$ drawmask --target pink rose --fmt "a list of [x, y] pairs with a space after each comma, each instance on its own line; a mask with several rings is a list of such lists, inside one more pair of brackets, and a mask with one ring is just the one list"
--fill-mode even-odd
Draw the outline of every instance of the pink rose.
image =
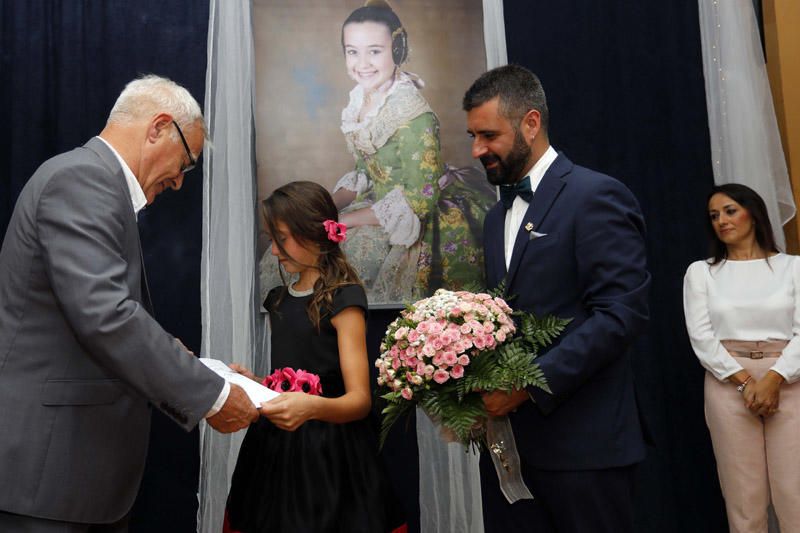
[[461, 355], [458, 359], [458, 364], [463, 366], [467, 366], [470, 362], [470, 358], [466, 355]]
[[452, 365], [456, 364], [458, 358], [457, 357], [454, 351], [447, 351], [445, 352], [444, 353], [444, 361], [445, 361], [447, 365], [452, 366]]
[[446, 382], [450, 377], [449, 373], [442, 369], [437, 369], [433, 374], [433, 378], [437, 383], [442, 384]]
[[420, 337], [420, 333], [416, 330], [410, 330], [408, 333], [407, 338], [410, 343], [414, 343], [419, 341], [421, 336]]
[[411, 400], [413, 395], [413, 394], [410, 388], [406, 387], [402, 389], [401, 393], [402, 397], [406, 400]]
[[500, 343], [504, 342], [506, 340], [506, 336], [505, 332], [501, 329], [495, 335], [496, 341]]
[[456, 365], [451, 369], [450, 374], [454, 379], [458, 379], [464, 376], [464, 369], [461, 365]]

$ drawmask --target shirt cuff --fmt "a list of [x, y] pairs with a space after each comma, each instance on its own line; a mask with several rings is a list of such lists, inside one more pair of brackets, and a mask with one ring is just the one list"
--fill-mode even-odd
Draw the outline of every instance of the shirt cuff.
[[786, 384], [791, 384], [794, 380], [790, 379], [791, 374], [792, 373], [788, 372], [779, 362], [769, 369], [779, 374], [785, 380]]
[[222, 408], [227, 400], [230, 393], [231, 387], [229, 382], [225, 381], [222, 389], [217, 399], [214, 403], [211, 408], [206, 415], [205, 418], [209, 418], [213, 416], [219, 412]]

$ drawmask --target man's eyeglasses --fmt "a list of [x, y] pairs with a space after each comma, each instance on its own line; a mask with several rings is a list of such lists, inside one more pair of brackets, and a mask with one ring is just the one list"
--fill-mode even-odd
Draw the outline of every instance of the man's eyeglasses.
[[172, 122], [175, 126], [179, 134], [181, 140], [185, 149], [187, 155], [189, 159], [189, 164], [181, 167], [181, 173], [184, 174], [194, 169], [197, 163], [196, 159], [193, 157], [187, 142], [183, 133], [181, 129], [175, 120], [172, 120]]

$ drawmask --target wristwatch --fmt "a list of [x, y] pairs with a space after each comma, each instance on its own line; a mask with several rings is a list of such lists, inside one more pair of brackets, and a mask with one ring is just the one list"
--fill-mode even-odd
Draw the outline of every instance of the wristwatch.
[[743, 393], [746, 387], [746, 386], [752, 378], [752, 376], [748, 376], [740, 385], [738, 385], [736, 389], [738, 393]]

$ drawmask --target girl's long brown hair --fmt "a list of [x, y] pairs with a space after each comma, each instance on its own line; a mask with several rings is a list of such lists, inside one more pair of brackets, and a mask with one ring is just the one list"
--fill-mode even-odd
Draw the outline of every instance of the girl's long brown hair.
[[[268, 232], [283, 256], [299, 263], [287, 253], [280, 242], [275, 239], [278, 222], [284, 222], [293, 238], [304, 246], [313, 243], [319, 247], [320, 254], [316, 265], [302, 265], [316, 267], [321, 274], [315, 283], [313, 296], [307, 305], [307, 312], [310, 320], [319, 331], [320, 319], [332, 308], [334, 292], [342, 286], [357, 284], [361, 286], [361, 281], [353, 268], [347, 261], [338, 243], [330, 241], [323, 221], [330, 220], [338, 221], [338, 211], [328, 191], [319, 184], [308, 181], [296, 181], [287, 184], [275, 190], [262, 204], [263, 212]], [[276, 307], [289, 291], [284, 287], [274, 305]], [[281, 271], [281, 277], [286, 287], [287, 283]]]

